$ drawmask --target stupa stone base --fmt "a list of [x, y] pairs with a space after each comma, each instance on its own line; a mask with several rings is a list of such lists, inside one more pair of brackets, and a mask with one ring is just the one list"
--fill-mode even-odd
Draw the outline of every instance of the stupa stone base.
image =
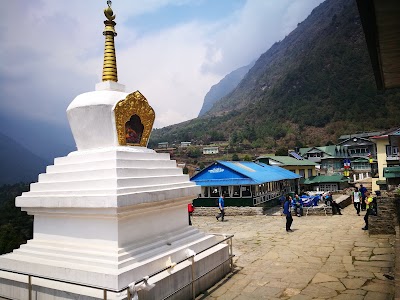
[[[44, 251], [35, 253], [26, 251], [28, 244], [17, 251], [0, 257], [0, 264], [2, 268], [17, 272], [33, 274], [32, 280], [34, 299], [71, 299], [71, 294], [79, 295], [79, 299], [104, 299], [103, 289], [121, 291], [120, 293], [107, 292], [107, 299], [125, 299], [127, 292], [123, 289], [133, 282], [138, 282], [143, 278], [164, 269], [172, 262], [180, 261], [187, 257], [187, 249], [200, 251], [213, 245], [217, 241], [214, 235], [204, 235], [199, 239], [179, 246], [167, 245], [172, 248], [168, 251], [163, 251], [162, 247], [149, 252], [154, 254], [143, 261], [131, 264], [117, 269], [101, 267], [77, 262], [79, 257], [73, 257], [77, 252], [64, 256], [64, 262], [53, 254], [52, 259], [43, 257]], [[147, 281], [151, 284], [156, 284], [150, 291], [142, 290], [138, 291], [139, 299], [161, 299], [173, 293], [186, 285], [189, 285], [170, 299], [190, 299], [192, 294], [192, 287], [190, 283], [192, 276], [191, 259], [186, 261], [158, 274]], [[229, 252], [227, 244], [219, 244], [195, 256], [195, 278], [201, 277], [195, 284], [195, 291], [202, 291], [212, 286], [230, 271]], [[3, 272], [0, 276], [0, 296], [12, 299], [28, 299], [27, 295], [28, 291], [27, 276]], [[76, 285], [38, 278], [33, 276], [45, 277], [79, 284]], [[81, 285], [86, 285], [94, 288], [81, 287]], [[196, 240], [201, 233], [197, 232]]]
[[[156, 284], [153, 288], [149, 290], [142, 289], [138, 291], [139, 299], [162, 299], [174, 293], [176, 293], [168, 299], [192, 299], [192, 295], [193, 291], [191, 283], [192, 277], [192, 268], [190, 259], [156, 275], [148, 280], [148, 284]], [[209, 288], [225, 276], [230, 271], [230, 267], [228, 245], [224, 244], [219, 244], [194, 257], [195, 264], [194, 273], [195, 278], [199, 278], [194, 285], [196, 295]], [[32, 285], [32, 299], [44, 300], [73, 299], [89, 300], [90, 299], [104, 299], [104, 291], [101, 286], [94, 284], [92, 288], [32, 277], [31, 281]], [[29, 299], [29, 292], [27, 276], [4, 272], [0, 272], [0, 298], [5, 297], [8, 299]], [[87, 270], [86, 271], [59, 267], [54, 268], [48, 265], [43, 265], [38, 261], [34, 264], [30, 263], [29, 265], [46, 272], [53, 268], [52, 274], [54, 275], [58, 272], [63, 273], [72, 273], [80, 279], [78, 283], [82, 284], [82, 278], [108, 278], [109, 281], [119, 277], [114, 275], [97, 273], [93, 271]], [[118, 293], [107, 291], [107, 299], [127, 299], [127, 290], [123, 290]], [[18, 257], [11, 257], [10, 262], [15, 266], [20, 264], [23, 269], [25, 262], [21, 260], [11, 261]], [[120, 279], [130, 277], [129, 272], [119, 275]], [[147, 269], [148, 265], [143, 265], [143, 268]], [[138, 270], [130, 270], [134, 272]]]

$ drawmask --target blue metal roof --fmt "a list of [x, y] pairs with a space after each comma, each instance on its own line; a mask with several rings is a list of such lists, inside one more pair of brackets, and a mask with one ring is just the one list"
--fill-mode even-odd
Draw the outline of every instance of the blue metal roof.
[[289, 179], [298, 179], [300, 176], [292, 172], [277, 166], [272, 166], [262, 163], [257, 163], [245, 161], [216, 161], [215, 163], [209, 166], [191, 178], [191, 180], [202, 186], [218, 186], [241, 185], [252, 185]]

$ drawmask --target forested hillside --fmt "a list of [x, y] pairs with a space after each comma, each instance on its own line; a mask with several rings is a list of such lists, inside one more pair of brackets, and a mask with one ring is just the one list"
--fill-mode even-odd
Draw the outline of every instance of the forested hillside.
[[156, 130], [152, 134], [150, 145], [154, 146], [159, 141], [196, 141], [229, 140], [234, 143], [247, 142], [256, 147], [274, 148], [284, 145], [288, 147], [322, 145], [336, 140], [339, 135], [360, 132], [386, 129], [400, 124], [400, 90], [391, 90], [383, 93], [377, 91], [356, 4], [354, 0], [327, 0], [312, 11], [314, 12], [283, 40], [276, 43], [260, 57], [234, 91], [217, 102], [205, 116], [179, 124]]
[[26, 214], [26, 212], [22, 212], [20, 208], [15, 207], [15, 198], [24, 192], [29, 190], [29, 184], [19, 183], [21, 184], [7, 185], [0, 186], [0, 255], [10, 252], [14, 249], [18, 248], [21, 244], [26, 243], [27, 239], [32, 239], [33, 235], [33, 217]]

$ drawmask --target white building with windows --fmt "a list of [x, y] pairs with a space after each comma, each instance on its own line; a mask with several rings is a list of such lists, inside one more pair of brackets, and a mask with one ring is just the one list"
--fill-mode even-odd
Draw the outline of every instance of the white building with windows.
[[181, 142], [180, 146], [183, 148], [186, 148], [190, 146], [191, 144], [191, 142]]
[[219, 153], [219, 147], [215, 146], [211, 146], [207, 147], [203, 147], [203, 153], [204, 155], [217, 154]]

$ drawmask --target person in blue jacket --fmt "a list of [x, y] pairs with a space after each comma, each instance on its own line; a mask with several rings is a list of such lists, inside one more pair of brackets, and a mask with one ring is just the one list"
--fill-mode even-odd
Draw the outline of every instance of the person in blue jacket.
[[291, 227], [293, 220], [291, 213], [291, 204], [292, 198], [289, 194], [286, 198], [286, 199], [283, 206], [283, 213], [286, 217], [286, 231], [288, 232], [292, 232]]
[[217, 221], [218, 221], [220, 217], [222, 222], [223, 221], [224, 221], [225, 212], [224, 211], [224, 195], [221, 195], [218, 201], [218, 207], [220, 211], [220, 212], [216, 217]]
[[297, 215], [299, 217], [303, 216], [303, 202], [301, 198], [296, 194], [293, 200], [292, 201], [292, 206], [294, 210], [296, 216]]
[[362, 199], [361, 204], [361, 209], [362, 211], [366, 210], [366, 200], [367, 196], [366, 195], [367, 191], [368, 191], [366, 187], [364, 187], [361, 183], [360, 185], [359, 191], [361, 194]]

